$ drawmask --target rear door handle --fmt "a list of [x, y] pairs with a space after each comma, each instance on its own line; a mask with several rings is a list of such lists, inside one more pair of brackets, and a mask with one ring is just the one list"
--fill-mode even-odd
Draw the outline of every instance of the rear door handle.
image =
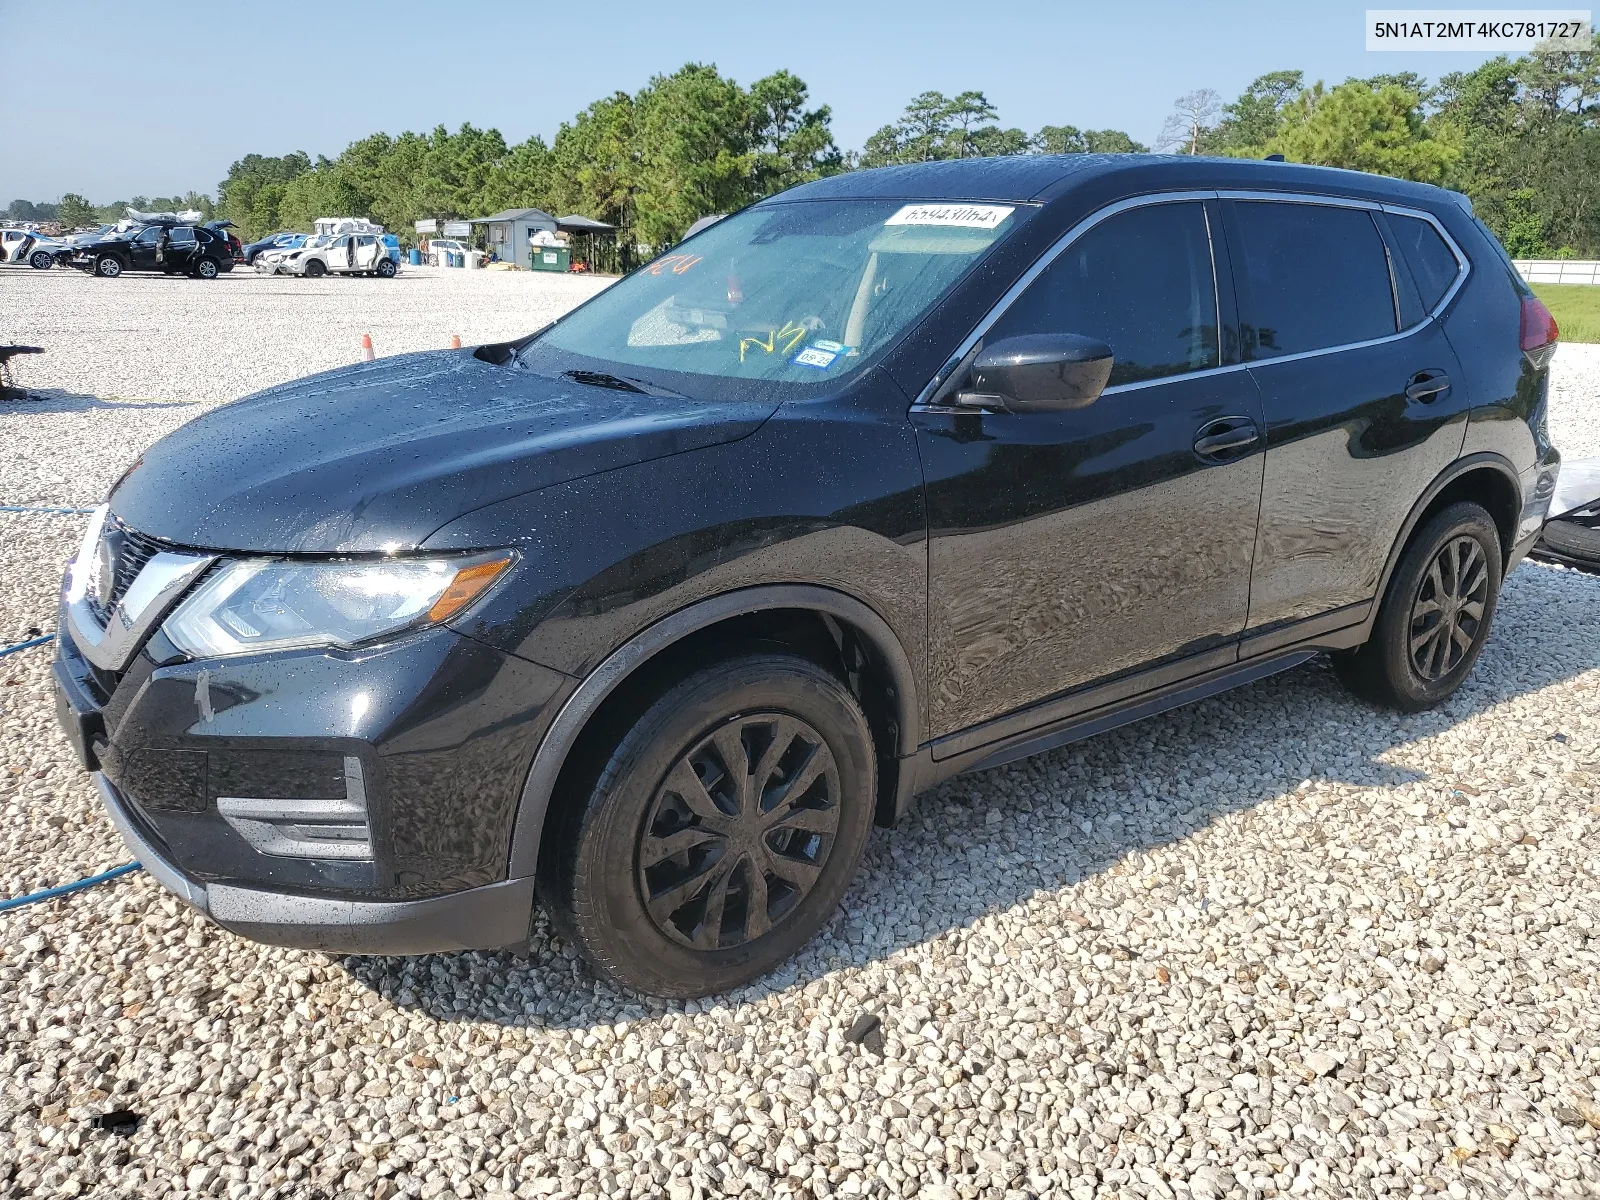
[[1444, 371], [1420, 371], [1413, 376], [1406, 389], [1407, 399], [1424, 403], [1430, 403], [1452, 386], [1449, 377]]
[[1253, 445], [1261, 439], [1255, 424], [1250, 418], [1241, 416], [1217, 418], [1203, 425], [1198, 432], [1194, 447], [1196, 454], [1203, 458], [1219, 460], [1234, 456], [1240, 451]]

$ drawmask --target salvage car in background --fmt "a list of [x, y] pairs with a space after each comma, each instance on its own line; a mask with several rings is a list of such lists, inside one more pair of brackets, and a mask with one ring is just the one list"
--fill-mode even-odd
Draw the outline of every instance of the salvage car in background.
[[282, 231], [242, 246], [243, 263], [248, 266], [254, 266], [258, 257], [267, 251], [297, 249], [304, 245], [310, 235], [287, 231]]
[[27, 265], [40, 270], [47, 270], [55, 263], [57, 254], [66, 248], [64, 243], [31, 230], [0, 228], [0, 265]]
[[256, 265], [259, 272], [270, 274], [287, 274], [315, 278], [331, 273], [371, 275], [388, 278], [396, 275], [397, 265], [377, 233], [346, 233], [333, 235], [319, 235], [310, 239], [299, 249], [269, 252], [259, 256]]
[[225, 234], [192, 225], [157, 223], [141, 225], [73, 246], [69, 260], [63, 254], [62, 261], [103, 278], [114, 278], [128, 271], [159, 271], [169, 275], [181, 272], [199, 278], [212, 279], [232, 266], [232, 256]]
[[1556, 563], [1591, 574], [1600, 574], [1600, 457], [1563, 463], [1550, 507], [1550, 515], [1531, 554], [1534, 558]]

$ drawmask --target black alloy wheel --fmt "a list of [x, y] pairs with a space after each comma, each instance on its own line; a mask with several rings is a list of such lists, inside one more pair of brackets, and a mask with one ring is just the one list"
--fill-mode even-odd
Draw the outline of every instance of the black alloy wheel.
[[732, 657], [692, 671], [655, 696], [617, 702], [623, 707], [596, 718], [569, 762], [546, 822], [538, 871], [539, 901], [557, 932], [574, 944], [597, 972], [635, 991], [667, 997], [692, 997], [727, 991], [769, 971], [807, 943], [835, 912], [854, 875], [870, 832], [876, 795], [876, 756], [870, 727], [854, 695], [838, 675], [816, 662], [784, 652], [763, 650]]
[[1499, 530], [1485, 508], [1473, 502], [1460, 500], [1437, 513], [1412, 535], [1392, 574], [1368, 642], [1358, 649], [1333, 655], [1334, 670], [1350, 690], [1378, 704], [1411, 712], [1432, 708], [1450, 696], [1466, 678], [1487, 640], [1501, 584], [1503, 553]]
[[211, 280], [217, 278], [219, 271], [218, 265], [213, 259], [202, 257], [195, 266], [195, 275], [202, 279]]
[[1436, 555], [1421, 583], [1410, 613], [1410, 652], [1413, 666], [1421, 678], [1433, 682], [1443, 678], [1458, 665], [1474, 645], [1486, 611], [1489, 577], [1484, 551], [1477, 540], [1466, 536], [1454, 538]]
[[739, 715], [709, 734], [679, 759], [658, 789], [640, 833], [636, 864], [640, 891], [654, 926], [678, 943], [696, 950], [726, 950], [760, 938], [792, 911], [812, 891], [825, 866], [839, 823], [839, 777], [833, 755], [822, 736], [804, 720], [777, 711]]

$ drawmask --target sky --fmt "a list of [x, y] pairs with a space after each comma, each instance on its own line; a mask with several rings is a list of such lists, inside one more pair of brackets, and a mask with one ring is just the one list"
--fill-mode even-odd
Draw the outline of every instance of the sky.
[[919, 92], [980, 90], [998, 107], [1001, 123], [1034, 131], [1045, 124], [1121, 129], [1153, 145], [1177, 96], [1207, 86], [1231, 101], [1254, 77], [1274, 69], [1302, 69], [1309, 82], [1412, 69], [1431, 79], [1485, 61], [1482, 53], [1368, 53], [1364, 48], [1364, 5], [1334, 1], [1303, 5], [1226, 0], [1213, 4], [976, 0], [809, 0], [801, 4], [606, 0], [598, 4], [539, 5], [488, 0], [452, 5], [433, 2], [216, 4], [201, 9], [57, 0], [0, 0], [0, 25], [31, 31], [7, 53], [0, 71], [0, 123], [23, 131], [0, 160], [0, 206], [15, 198], [49, 202], [74, 191], [96, 203], [197, 190], [213, 194], [230, 163], [248, 153], [335, 155], [353, 140], [374, 133], [471, 124], [498, 128], [511, 143], [537, 133], [546, 139], [589, 102], [690, 62], [710, 62], [743, 84], [785, 67], [808, 83], [813, 103], [830, 105], [837, 144], [856, 149]]

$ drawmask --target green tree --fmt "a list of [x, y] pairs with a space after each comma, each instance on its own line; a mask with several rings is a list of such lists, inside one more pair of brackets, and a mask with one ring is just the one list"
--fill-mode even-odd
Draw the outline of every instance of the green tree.
[[1283, 130], [1267, 144], [1268, 151], [1281, 153], [1291, 161], [1346, 168], [1435, 183], [1447, 179], [1460, 153], [1456, 140], [1445, 130], [1435, 137], [1425, 125], [1417, 94], [1393, 83], [1374, 89], [1360, 83], [1345, 83], [1325, 94], [1305, 92], [1286, 109]]
[[751, 83], [749, 90], [750, 128], [747, 135], [753, 154], [750, 184], [753, 197], [765, 196], [843, 170], [843, 158], [831, 134], [831, 109], [826, 105], [807, 110], [808, 90], [804, 82], [784, 69]]
[[65, 228], [73, 229], [95, 223], [97, 214], [95, 209], [84, 196], [76, 193], [67, 193], [61, 197], [58, 207], [58, 218]]
[[1551, 249], [1545, 237], [1544, 219], [1535, 209], [1535, 194], [1532, 188], [1522, 188], [1514, 191], [1506, 198], [1503, 210], [1503, 231], [1500, 239], [1505, 249], [1513, 258], [1543, 258], [1551, 256]]
[[1034, 140], [1035, 147], [1040, 153], [1053, 154], [1084, 153], [1147, 153], [1149, 148], [1133, 139], [1123, 131], [1111, 129], [1103, 130], [1083, 130], [1069, 126], [1044, 126]]
[[1234, 102], [1223, 106], [1223, 115], [1215, 127], [1202, 134], [1199, 147], [1203, 153], [1259, 157], [1263, 147], [1276, 136], [1282, 127], [1284, 110], [1302, 90], [1304, 73], [1294, 70], [1268, 72], [1254, 79]]
[[304, 152], [298, 151], [276, 157], [249, 154], [231, 164], [227, 177], [218, 184], [216, 210], [219, 215], [233, 221], [245, 237], [253, 239], [283, 228], [279, 213], [279, 208], [286, 185], [312, 168], [311, 160]]

